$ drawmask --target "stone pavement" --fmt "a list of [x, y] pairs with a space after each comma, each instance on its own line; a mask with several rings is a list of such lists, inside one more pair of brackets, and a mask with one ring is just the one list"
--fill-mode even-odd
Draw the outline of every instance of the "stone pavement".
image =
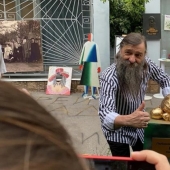
[[[31, 92], [31, 96], [46, 108], [54, 117], [58, 118], [68, 131], [72, 137], [73, 142], [76, 149], [79, 153], [84, 154], [110, 155], [110, 153], [108, 145], [101, 130], [99, 117], [98, 114], [98, 100], [94, 100], [84, 99], [81, 97], [81, 93], [73, 93], [69, 96], [55, 95], [47, 95], [43, 92]], [[146, 110], [152, 108], [158, 107], [161, 103], [161, 99], [155, 99], [153, 96], [152, 101], [146, 101]]]

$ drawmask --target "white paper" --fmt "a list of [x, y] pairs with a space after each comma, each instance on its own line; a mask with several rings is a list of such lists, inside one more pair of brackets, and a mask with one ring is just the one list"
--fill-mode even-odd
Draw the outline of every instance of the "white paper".
[[164, 30], [170, 30], [170, 15], [165, 15], [164, 22]]

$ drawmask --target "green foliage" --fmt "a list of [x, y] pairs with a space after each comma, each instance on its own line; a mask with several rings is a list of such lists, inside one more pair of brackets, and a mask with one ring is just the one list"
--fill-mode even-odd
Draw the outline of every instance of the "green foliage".
[[110, 1], [110, 38], [111, 46], [114, 46], [115, 35], [118, 35], [127, 34], [131, 32], [141, 32], [142, 30], [142, 16], [144, 12], [145, 9], [144, 6], [145, 3], [149, 2], [149, 0], [101, 0], [104, 4], [106, 1]]

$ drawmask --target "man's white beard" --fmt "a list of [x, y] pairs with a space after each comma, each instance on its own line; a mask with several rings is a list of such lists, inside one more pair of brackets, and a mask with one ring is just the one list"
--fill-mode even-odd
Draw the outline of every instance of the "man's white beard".
[[135, 63], [131, 64], [128, 60], [124, 60], [120, 55], [117, 60], [117, 65], [116, 65], [118, 80], [120, 85], [120, 89], [123, 94], [126, 93], [124, 94], [128, 93], [135, 97], [137, 97], [139, 93], [140, 89], [140, 86], [142, 81], [144, 69], [143, 67], [145, 62], [145, 60], [140, 63], [141, 64]]

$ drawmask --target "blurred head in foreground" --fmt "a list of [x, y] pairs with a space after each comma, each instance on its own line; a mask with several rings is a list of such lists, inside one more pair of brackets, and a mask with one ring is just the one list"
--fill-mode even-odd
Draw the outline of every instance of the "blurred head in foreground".
[[74, 150], [70, 137], [67, 132], [58, 120], [54, 119], [48, 112], [31, 97], [24, 92], [14, 87], [8, 83], [4, 82], [0, 82], [0, 130], [1, 128], [0, 137], [0, 169], [7, 170], [39, 170], [37, 169], [46, 170], [82, 170], [86, 169], [84, 165]]

